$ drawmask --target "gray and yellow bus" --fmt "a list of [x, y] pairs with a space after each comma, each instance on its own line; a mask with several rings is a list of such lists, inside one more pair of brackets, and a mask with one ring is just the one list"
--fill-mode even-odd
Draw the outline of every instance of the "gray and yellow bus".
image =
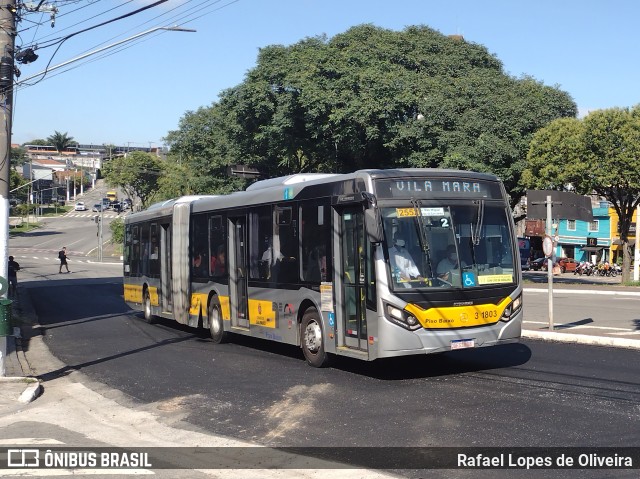
[[244, 191], [222, 196], [191, 196], [160, 203], [125, 218], [124, 299], [134, 309], [143, 311], [146, 320], [162, 316], [193, 327], [209, 327], [214, 343], [221, 343], [235, 333], [300, 346], [308, 363], [320, 368], [333, 356], [347, 356], [365, 360], [490, 346], [515, 341], [521, 336], [522, 312], [521, 270], [512, 216], [503, 184], [493, 175], [452, 170], [426, 169], [395, 169], [391, 170], [363, 170], [348, 174], [303, 174], [258, 181]]

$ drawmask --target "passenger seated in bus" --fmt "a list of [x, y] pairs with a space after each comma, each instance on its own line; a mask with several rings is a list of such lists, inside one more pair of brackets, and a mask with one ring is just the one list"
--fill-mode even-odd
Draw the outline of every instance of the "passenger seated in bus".
[[324, 248], [322, 246], [318, 247], [314, 247], [309, 254], [308, 259], [308, 267], [306, 277], [305, 279], [309, 281], [326, 281], [326, 256], [324, 252]]
[[404, 282], [406, 288], [411, 286], [407, 283], [412, 279], [416, 279], [420, 281], [423, 281], [421, 274], [413, 259], [405, 247], [405, 240], [398, 236], [394, 239], [394, 245], [389, 250], [389, 256], [392, 275], [396, 283]]
[[206, 263], [203, 259], [205, 254], [201, 253], [198, 253], [193, 257], [192, 270], [192, 275], [195, 277], [202, 277], [207, 275], [206, 267]]
[[278, 250], [274, 250], [273, 245], [270, 241], [267, 248], [264, 252], [262, 256], [261, 261], [265, 262], [268, 264], [275, 264], [276, 261], [281, 261], [284, 257], [282, 253]]
[[213, 276], [221, 276], [226, 273], [225, 258], [225, 249], [223, 245], [220, 245], [217, 249], [216, 255], [211, 257], [211, 271]]
[[265, 240], [268, 245], [266, 249], [263, 253], [259, 265], [260, 277], [263, 279], [276, 279], [279, 270], [280, 262], [284, 259], [284, 255], [278, 250], [273, 248], [273, 243], [269, 240]]

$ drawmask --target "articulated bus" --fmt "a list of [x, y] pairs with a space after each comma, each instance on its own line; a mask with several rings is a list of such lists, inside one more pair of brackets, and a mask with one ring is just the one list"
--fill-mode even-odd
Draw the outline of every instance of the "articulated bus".
[[209, 328], [214, 343], [225, 342], [234, 333], [300, 346], [308, 364], [321, 368], [334, 356], [346, 356], [367, 360], [489, 346], [517, 341], [521, 334], [522, 316], [521, 270], [513, 221], [503, 184], [493, 175], [452, 170], [424, 169], [397, 169], [389, 170], [363, 170], [348, 174], [303, 174], [258, 181], [242, 192], [219, 196], [189, 196], [157, 204], [125, 218], [124, 299], [135, 310], [143, 311], [146, 321], [160, 316], [194, 327]]

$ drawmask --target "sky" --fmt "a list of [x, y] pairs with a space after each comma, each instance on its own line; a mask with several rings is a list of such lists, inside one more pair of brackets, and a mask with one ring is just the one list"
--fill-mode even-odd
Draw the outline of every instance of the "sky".
[[[640, 12], [638, 0], [527, 0], [214, 0], [172, 0], [101, 27], [81, 31], [152, 4], [158, 0], [62, 0], [43, 4], [58, 6], [54, 27], [48, 12], [24, 12], [18, 24], [17, 47], [38, 46], [36, 62], [18, 65], [21, 72], [14, 95], [12, 142], [21, 144], [50, 136], [56, 131], [67, 134], [82, 144], [152, 147], [164, 145], [163, 139], [169, 131], [177, 129], [184, 114], [212, 104], [223, 90], [240, 84], [255, 65], [259, 49], [269, 45], [291, 45], [307, 37], [322, 35], [330, 37], [364, 23], [399, 31], [410, 25], [426, 25], [444, 34], [462, 35], [466, 41], [483, 45], [503, 63], [505, 73], [517, 77], [526, 75], [567, 92], [577, 104], [581, 116], [597, 109], [633, 106], [640, 103], [640, 28], [636, 28]], [[130, 37], [157, 27], [177, 25], [197, 32], [157, 30], [134, 39]], [[92, 52], [124, 40], [122, 44], [97, 53]], [[49, 68], [47, 76], [35, 76]], [[72, 61], [85, 54], [84, 60]]]

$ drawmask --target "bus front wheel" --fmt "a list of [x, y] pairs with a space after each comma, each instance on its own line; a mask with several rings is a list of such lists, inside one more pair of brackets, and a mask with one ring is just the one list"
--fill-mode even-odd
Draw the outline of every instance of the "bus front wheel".
[[227, 338], [227, 333], [224, 331], [223, 322], [220, 305], [216, 301], [212, 300], [209, 305], [208, 312], [210, 333], [214, 343], [219, 344], [226, 342]]
[[315, 309], [308, 309], [305, 313], [302, 319], [301, 328], [301, 340], [303, 353], [309, 365], [316, 367], [324, 367], [328, 365], [330, 357], [325, 350], [320, 317], [318, 313]]

